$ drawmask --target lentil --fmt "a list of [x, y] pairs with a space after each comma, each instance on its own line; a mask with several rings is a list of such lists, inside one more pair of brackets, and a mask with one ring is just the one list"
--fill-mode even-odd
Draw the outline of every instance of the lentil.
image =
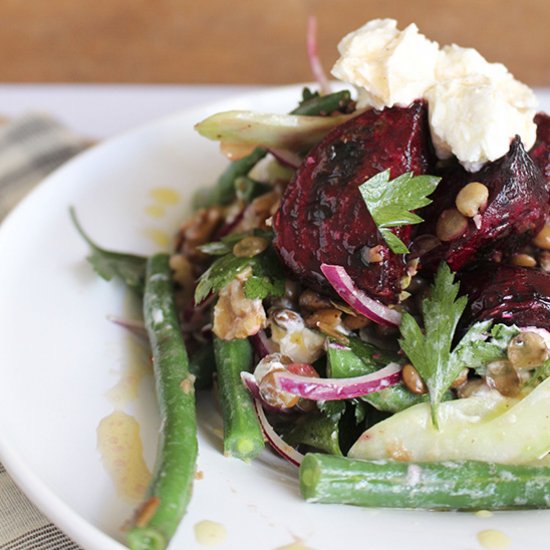
[[512, 264], [523, 267], [536, 267], [537, 263], [536, 259], [532, 256], [528, 254], [524, 253], [513, 254], [512, 260]]
[[520, 380], [518, 374], [512, 365], [510, 361], [504, 360], [500, 360], [489, 363], [487, 367], [486, 381], [489, 386], [495, 389], [504, 396], [509, 397], [513, 397], [518, 395], [520, 390]]
[[546, 224], [538, 234], [534, 237], [533, 242], [534, 245], [545, 250], [550, 250], [550, 224]]
[[507, 355], [510, 362], [515, 369], [532, 369], [542, 364], [548, 358], [548, 349], [543, 338], [538, 334], [534, 332], [525, 331], [514, 337], [510, 342], [507, 349]]
[[423, 394], [427, 392], [427, 388], [419, 373], [413, 365], [408, 363], [403, 367], [402, 374], [403, 382], [410, 391], [415, 394]]
[[468, 222], [466, 217], [464, 217], [457, 209], [447, 209], [442, 212], [436, 224], [436, 235], [441, 241], [446, 242], [453, 240], [461, 236], [466, 231]]
[[467, 217], [472, 218], [480, 212], [487, 204], [489, 193], [488, 188], [483, 184], [479, 182], [471, 182], [464, 187], [457, 195], [455, 202], [457, 208], [460, 213]]
[[261, 237], [250, 236], [244, 238], [235, 244], [233, 248], [233, 254], [237, 257], [253, 257], [257, 255], [266, 250], [269, 244], [267, 240]]

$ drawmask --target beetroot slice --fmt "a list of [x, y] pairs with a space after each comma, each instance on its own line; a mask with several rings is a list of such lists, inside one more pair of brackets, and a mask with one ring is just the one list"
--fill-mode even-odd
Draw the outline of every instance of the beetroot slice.
[[542, 173], [546, 181], [547, 187], [548, 189], [550, 186], [550, 116], [545, 113], [538, 113], [534, 120], [537, 126], [537, 138], [535, 144], [529, 152], [530, 156]]
[[495, 253], [508, 254], [531, 241], [542, 227], [548, 212], [548, 194], [543, 177], [523, 147], [518, 136], [512, 142], [509, 152], [499, 160], [489, 163], [478, 172], [470, 173], [457, 166], [444, 176], [433, 196], [433, 203], [418, 213], [427, 221], [422, 226], [419, 233], [435, 234], [435, 226], [440, 213], [447, 208], [454, 208], [456, 195], [467, 183], [475, 181], [483, 183], [489, 190], [489, 199], [486, 207], [480, 214], [479, 229], [471, 218], [465, 232], [459, 237], [449, 242], [444, 242], [426, 255], [421, 261], [422, 267], [435, 270], [440, 261], [446, 261], [453, 271], [458, 271], [480, 259], [494, 257]]
[[461, 282], [461, 290], [469, 295], [469, 308], [466, 321], [470, 323], [490, 319], [507, 324], [515, 324], [521, 327], [533, 326], [550, 330], [550, 275], [542, 271], [524, 267], [503, 265], [499, 266], [493, 264], [482, 266], [464, 275]]
[[[417, 175], [429, 172], [433, 162], [433, 154], [429, 134], [426, 103], [417, 100], [408, 107], [393, 107], [381, 111], [372, 109], [334, 129], [307, 155], [283, 196], [281, 206], [274, 218], [275, 246], [282, 260], [299, 280], [323, 292], [332, 292], [320, 269], [322, 263], [344, 266], [356, 285], [384, 303], [396, 303], [400, 290], [400, 280], [406, 268], [403, 256], [393, 254], [388, 248], [370, 215], [357, 187], [379, 172], [390, 169], [391, 179], [411, 170]], [[412, 226], [396, 229], [396, 233], [407, 245], [411, 238]], [[368, 263], [368, 250], [375, 246], [383, 261], [376, 263]]]

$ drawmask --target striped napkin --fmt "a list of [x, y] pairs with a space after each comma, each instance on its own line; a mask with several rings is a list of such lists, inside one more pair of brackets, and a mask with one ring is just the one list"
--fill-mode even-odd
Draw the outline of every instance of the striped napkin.
[[[79, 152], [91, 143], [63, 126], [49, 116], [40, 114], [29, 114], [11, 121], [0, 121], [0, 221], [34, 187], [48, 174]], [[24, 496], [9, 476], [2, 464], [0, 464], [0, 550], [77, 550], [80, 548], [55, 526]]]

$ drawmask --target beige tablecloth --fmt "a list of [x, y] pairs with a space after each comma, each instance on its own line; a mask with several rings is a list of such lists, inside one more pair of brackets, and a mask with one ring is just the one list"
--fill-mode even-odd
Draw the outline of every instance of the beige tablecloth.
[[[46, 115], [38, 114], [30, 114], [14, 120], [0, 123], [0, 220], [36, 185], [49, 173], [86, 147], [88, 143], [85, 139], [64, 127]], [[17, 487], [0, 462], [0, 550], [79, 550], [78, 546], [46, 518], [27, 498]]]

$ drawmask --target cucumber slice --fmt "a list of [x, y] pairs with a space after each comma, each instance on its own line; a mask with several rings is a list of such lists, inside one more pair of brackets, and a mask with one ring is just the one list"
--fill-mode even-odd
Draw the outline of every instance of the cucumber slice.
[[352, 458], [369, 459], [388, 459], [419, 462], [454, 460], [475, 460], [507, 464], [525, 464], [541, 458], [550, 451], [550, 378], [522, 399], [505, 398], [495, 391], [490, 391], [483, 395], [442, 403], [439, 410], [440, 426], [439, 431], [432, 425], [430, 404], [424, 403], [415, 405], [375, 425], [363, 433], [350, 450], [348, 456]]

